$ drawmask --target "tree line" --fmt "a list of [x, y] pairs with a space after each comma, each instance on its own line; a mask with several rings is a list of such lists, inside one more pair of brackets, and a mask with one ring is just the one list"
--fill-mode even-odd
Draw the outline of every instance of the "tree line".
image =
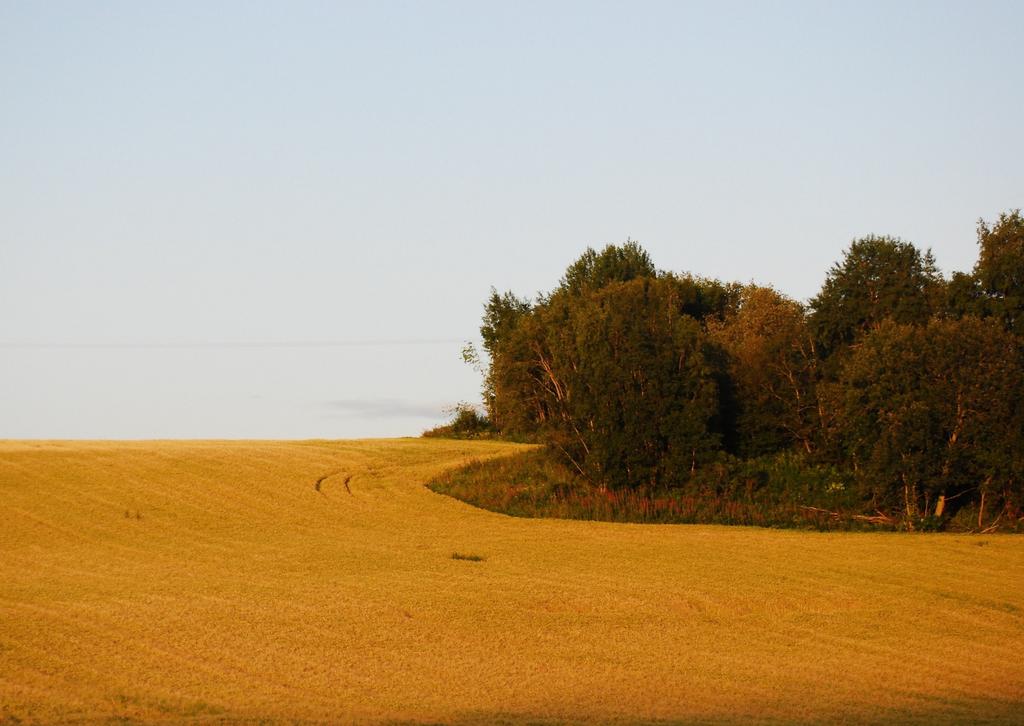
[[[971, 272], [942, 276], [931, 253], [899, 239], [872, 236], [854, 241], [827, 274], [819, 293], [804, 305], [773, 289], [660, 270], [637, 242], [586, 250], [565, 272], [556, 288], [531, 300], [493, 290], [485, 305], [481, 331], [486, 359], [484, 397], [489, 425], [501, 436], [540, 442], [591, 488], [631, 492], [685, 491], [713, 496], [729, 486], [721, 472], [741, 470], [745, 462], [779, 459], [839, 472], [844, 506], [913, 528], [938, 526], [966, 507], [977, 513], [978, 523], [1020, 521], [1024, 501], [1024, 222], [1018, 209], [978, 226], [978, 261]], [[813, 502], [826, 501], [798, 480], [783, 494]]]

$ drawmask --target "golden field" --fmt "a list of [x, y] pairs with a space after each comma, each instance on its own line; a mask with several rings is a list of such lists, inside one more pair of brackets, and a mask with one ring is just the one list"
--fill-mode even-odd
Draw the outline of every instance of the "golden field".
[[[512, 453], [515, 445], [418, 439], [383, 441], [228, 442], [0, 442], [0, 722], [651, 723], [959, 722], [1024, 723], [1024, 540], [1019, 537], [798, 532], [707, 526], [636, 525], [508, 518], [432, 493], [422, 483], [465, 460]], [[453, 553], [481, 556], [483, 561], [453, 559]]]

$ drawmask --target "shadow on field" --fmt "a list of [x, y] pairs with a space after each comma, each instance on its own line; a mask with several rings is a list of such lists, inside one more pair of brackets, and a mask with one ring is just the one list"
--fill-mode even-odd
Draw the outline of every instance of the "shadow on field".
[[[935, 706], [911, 709], [879, 706], [876, 710], [832, 708], [823, 707], [817, 715], [808, 712], [804, 717], [766, 713], [761, 717], [747, 703], [741, 714], [733, 715], [696, 714], [679, 718], [662, 719], [594, 716], [577, 718], [549, 717], [503, 712], [466, 712], [456, 719], [447, 721], [418, 721], [390, 720], [382, 722], [381, 726], [482, 726], [486, 724], [496, 726], [579, 726], [599, 724], [610, 726], [672, 726], [744, 724], [857, 724], [1024, 724], [1024, 694], [1020, 701], [946, 699], [937, 696]], [[806, 711], [819, 710], [809, 703]]]

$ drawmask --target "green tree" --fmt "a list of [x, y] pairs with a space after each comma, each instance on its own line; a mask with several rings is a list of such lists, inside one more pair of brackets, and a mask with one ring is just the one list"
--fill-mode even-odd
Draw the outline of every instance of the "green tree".
[[979, 257], [974, 273], [979, 285], [984, 306], [984, 313], [1000, 320], [1007, 329], [1018, 335], [1024, 335], [1024, 222], [1019, 209], [1006, 213], [1002, 213], [994, 225], [990, 226], [981, 219], [978, 226]]
[[754, 457], [795, 446], [810, 454], [820, 428], [821, 411], [816, 394], [817, 358], [814, 339], [810, 332], [802, 306], [772, 289], [751, 285], [743, 288], [738, 307], [721, 319], [708, 322], [709, 336], [723, 349], [733, 403], [734, 450], [743, 457]]
[[[500, 295], [492, 286], [490, 295], [484, 306], [484, 313], [480, 330], [484, 349], [487, 353], [483, 397], [489, 420], [496, 430], [509, 437], [528, 437], [537, 429], [538, 419], [543, 413], [530, 395], [531, 389], [530, 372], [526, 363], [529, 351], [524, 347], [522, 328], [531, 318], [533, 307], [528, 300], [519, 298], [510, 291]], [[463, 352], [464, 360], [475, 367], [483, 364], [475, 349], [470, 348]]]
[[521, 438], [536, 438], [543, 427], [549, 436], [556, 427], [552, 417], [557, 412], [564, 424], [564, 410], [557, 396], [552, 399], [551, 372], [544, 367], [549, 358], [543, 353], [565, 325], [579, 318], [580, 312], [594, 294], [618, 284], [644, 280], [670, 295], [676, 308], [674, 315], [685, 315], [700, 321], [721, 318], [736, 307], [740, 288], [713, 280], [658, 272], [648, 254], [635, 241], [619, 246], [610, 245], [599, 253], [590, 248], [569, 266], [558, 287], [532, 304], [510, 292], [499, 294], [493, 289], [485, 307], [481, 333], [489, 361], [485, 380], [484, 397], [490, 420], [503, 435]]
[[832, 267], [819, 294], [810, 301], [810, 323], [823, 355], [829, 355], [852, 343], [859, 336], [877, 326], [886, 318], [905, 324], [925, 323], [941, 306], [943, 282], [930, 251], [922, 253], [912, 244], [894, 238], [870, 236], [853, 242], [841, 261]]
[[531, 304], [512, 295], [493, 292], [487, 303], [481, 332], [490, 358], [485, 393], [490, 419], [502, 434], [538, 438], [552, 445], [583, 477], [602, 486], [654, 486], [689, 471], [717, 451], [720, 437], [715, 369], [701, 321], [721, 318], [736, 306], [738, 288], [710, 280], [658, 272], [645, 251], [632, 241], [620, 246], [609, 246], [599, 253], [588, 250], [568, 268], [558, 288]]
[[717, 412], [717, 390], [706, 349], [706, 338], [698, 321], [683, 310], [687, 304], [686, 287], [672, 276], [611, 283], [580, 295], [556, 294], [539, 311], [538, 337], [531, 342], [533, 370], [540, 372], [535, 393], [543, 402], [546, 413], [542, 430], [546, 439], [587, 479], [602, 486], [654, 487], [683, 476], [714, 455], [720, 438], [711, 428]]
[[485, 349], [489, 355], [493, 356], [500, 347], [512, 334], [521, 319], [530, 313], [532, 306], [528, 300], [519, 298], [510, 291], [500, 295], [492, 286], [490, 296], [484, 306], [484, 314], [480, 331]]
[[1022, 366], [1015, 340], [998, 323], [969, 316], [958, 320], [935, 319], [924, 326], [902, 325], [888, 319], [861, 338], [860, 345], [845, 359], [840, 375], [839, 424], [846, 448], [877, 505], [900, 506], [909, 522], [943, 510], [947, 498], [967, 496], [961, 502], [978, 499], [982, 492], [998, 489], [1012, 495], [1019, 483], [1019, 457]]
[[560, 282], [559, 289], [572, 294], [580, 294], [586, 291], [600, 288], [612, 282], [624, 282], [634, 279], [646, 277], [656, 277], [658, 273], [648, 253], [635, 241], [629, 240], [621, 245], [607, 245], [600, 253], [589, 247], [575, 262], [569, 266]]
[[958, 318], [968, 315], [981, 317], [985, 316], [985, 309], [984, 298], [980, 283], [975, 275], [961, 272], [954, 272], [947, 284], [945, 290], [945, 300], [943, 312], [948, 316]]

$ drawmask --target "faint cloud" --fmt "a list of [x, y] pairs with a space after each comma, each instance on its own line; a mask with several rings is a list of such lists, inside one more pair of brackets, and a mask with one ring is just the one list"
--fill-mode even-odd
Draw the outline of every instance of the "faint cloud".
[[414, 418], [437, 419], [442, 416], [443, 405], [437, 404], [418, 403], [394, 399], [339, 399], [326, 401], [325, 405], [333, 411], [346, 416], [364, 418]]

